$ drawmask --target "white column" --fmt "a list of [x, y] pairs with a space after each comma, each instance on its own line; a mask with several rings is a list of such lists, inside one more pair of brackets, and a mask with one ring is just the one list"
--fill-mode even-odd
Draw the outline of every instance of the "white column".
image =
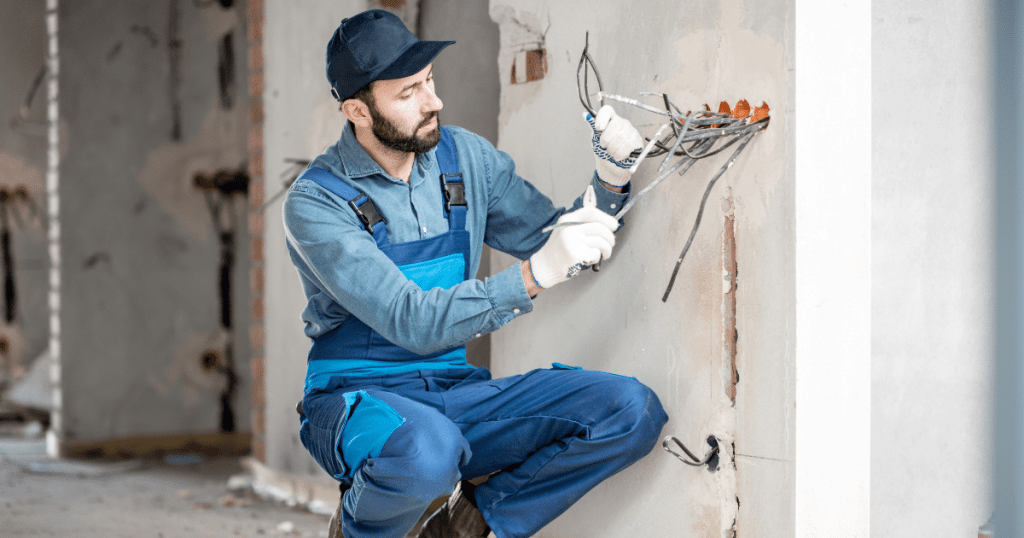
[[871, 2], [795, 1], [796, 278], [796, 533], [797, 537], [841, 536], [850, 538], [870, 536], [871, 301]]

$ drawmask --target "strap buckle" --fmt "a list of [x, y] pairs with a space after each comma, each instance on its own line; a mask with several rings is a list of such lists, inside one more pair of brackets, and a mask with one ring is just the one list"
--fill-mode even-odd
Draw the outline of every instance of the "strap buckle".
[[[440, 178], [442, 191], [445, 201], [445, 211], [450, 212], [451, 205], [460, 206], [469, 206], [465, 196], [465, 186], [462, 181], [462, 173], [456, 173], [454, 174], [442, 174]], [[451, 177], [459, 177], [458, 182], [449, 183], [446, 178]]]
[[[348, 203], [363, 224], [366, 230], [372, 235], [374, 234], [372, 227], [376, 224], [384, 220], [377, 211], [375, 206], [369, 198], [364, 195], [360, 197], [367, 199], [362, 203], [357, 205], [356, 201], [358, 198], [349, 201]], [[362, 208], [366, 208], [365, 212]]]

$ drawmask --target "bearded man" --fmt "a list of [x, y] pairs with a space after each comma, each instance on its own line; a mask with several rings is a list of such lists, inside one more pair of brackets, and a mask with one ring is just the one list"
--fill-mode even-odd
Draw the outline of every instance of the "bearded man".
[[[601, 482], [651, 451], [667, 418], [655, 393], [635, 379], [563, 365], [552, 356], [553, 367], [499, 379], [466, 363], [465, 343], [532, 311], [533, 298], [612, 254], [619, 222], [611, 216], [629, 197], [629, 171], [623, 161], [644, 142], [632, 125], [606, 106], [593, 118], [596, 167], [586, 190], [571, 208], [556, 208], [549, 199], [516, 173], [512, 159], [479, 136], [457, 127], [440, 127], [438, 115], [444, 105], [435, 92], [432, 61], [452, 41], [420, 41], [388, 11], [371, 10], [343, 20], [327, 46], [327, 80], [348, 121], [337, 143], [318, 156], [290, 188], [283, 208], [288, 250], [300, 276], [307, 303], [302, 318], [311, 341], [300, 418], [300, 439], [318, 464], [341, 484], [342, 496], [329, 528], [331, 538], [404, 538], [435, 498], [451, 495], [420, 529], [422, 538], [482, 537], [515, 538], [531, 536]], [[523, 260], [483, 280], [475, 280], [483, 243]]]

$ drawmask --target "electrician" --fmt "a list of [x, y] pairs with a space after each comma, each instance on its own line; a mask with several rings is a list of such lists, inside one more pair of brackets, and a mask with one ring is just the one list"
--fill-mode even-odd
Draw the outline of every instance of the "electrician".
[[[426, 521], [418, 535], [425, 538], [479, 537], [518, 538], [533, 535], [599, 483], [645, 456], [654, 446], [667, 417], [656, 395], [636, 379], [561, 365], [500, 379], [466, 363], [464, 343], [533, 310], [532, 298], [611, 254], [619, 222], [610, 215], [628, 199], [629, 170], [620, 163], [644, 142], [632, 125], [605, 106], [594, 119], [597, 169], [584, 195], [569, 209], [555, 208], [549, 199], [516, 174], [511, 158], [464, 128], [439, 126], [442, 103], [435, 93], [431, 61], [453, 41], [420, 41], [388, 11], [371, 10], [343, 20], [326, 47], [327, 79], [348, 121], [338, 141], [314, 159], [288, 192], [283, 209], [287, 247], [308, 300], [302, 316], [311, 343], [300, 415], [300, 440], [320, 466], [340, 483], [342, 496], [329, 530], [331, 538], [405, 537], [434, 499], [451, 494], [446, 504]], [[523, 260], [485, 280], [475, 280], [483, 243]], [[557, 222], [583, 222], [544, 233], [542, 229]], [[476, 486], [469, 479], [489, 477]]]

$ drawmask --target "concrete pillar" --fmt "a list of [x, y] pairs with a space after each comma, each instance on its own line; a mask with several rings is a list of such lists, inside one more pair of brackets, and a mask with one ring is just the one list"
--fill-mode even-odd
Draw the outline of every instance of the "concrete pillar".
[[[62, 420], [55, 431], [62, 454], [133, 453], [180, 449], [190, 443], [247, 452], [249, 443], [248, 290], [248, 233], [245, 194], [220, 195], [197, 187], [200, 178], [246, 170], [245, 27], [237, 5], [226, 9], [219, 3], [198, 4], [181, 0], [145, 4], [114, 0], [102, 2], [61, 2], [57, 12], [60, 61], [60, 183], [60, 263], [58, 328]], [[230, 282], [230, 298], [222, 304], [222, 292]], [[230, 237], [233, 251], [220, 247]]]
[[289, 164], [288, 159], [311, 159], [337, 140], [344, 126], [343, 117], [326, 81], [324, 52], [331, 35], [343, 19], [366, 9], [366, 0], [331, 1], [327, 0], [305, 0], [298, 5], [266, 1], [263, 38], [264, 78], [262, 93], [265, 112], [262, 137], [265, 167], [265, 207], [260, 208], [267, 224], [264, 231], [265, 325], [266, 464], [270, 468], [328, 485], [334, 481], [316, 465], [299, 442], [295, 405], [301, 398], [310, 341], [304, 334], [300, 314], [305, 305], [297, 274], [287, 255], [281, 218], [281, 196], [287, 182], [304, 168]]

